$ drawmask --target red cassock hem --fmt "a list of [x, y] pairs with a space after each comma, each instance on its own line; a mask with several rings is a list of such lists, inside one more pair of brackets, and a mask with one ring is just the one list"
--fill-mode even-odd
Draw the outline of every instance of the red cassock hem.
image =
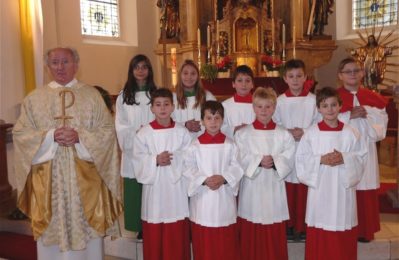
[[215, 260], [226, 259], [239, 260], [239, 245], [238, 226], [236, 223], [225, 227], [207, 227], [199, 225], [195, 223], [191, 222], [192, 241], [193, 251], [193, 255], [195, 260]]
[[287, 200], [290, 218], [287, 222], [287, 227], [292, 227], [298, 232], [305, 232], [306, 228], [305, 217], [306, 213], [307, 191], [307, 186], [303, 184], [290, 183], [286, 182], [286, 186]]
[[376, 189], [371, 190], [357, 190], [356, 193], [357, 201], [358, 223], [358, 238], [364, 238], [368, 240], [374, 240], [374, 233], [380, 231], [379, 203], [378, 198], [378, 194]]
[[188, 218], [183, 220], [171, 223], [160, 223], [154, 224], [144, 221], [142, 222], [143, 232], [143, 251], [144, 259], [149, 260], [174, 260], [178, 259], [187, 260], [191, 260], [189, 222]]
[[288, 255], [286, 235], [286, 227], [285, 222], [283, 222], [267, 225], [253, 223], [245, 219], [238, 218], [238, 222], [240, 231], [240, 238], [241, 260], [259, 260], [276, 259], [283, 260], [288, 259]]
[[321, 229], [312, 227], [308, 227], [306, 232], [307, 234], [305, 249], [305, 260], [318, 260], [322, 259], [325, 260], [357, 260], [357, 227], [352, 228], [351, 230], [341, 231], [328, 231]]

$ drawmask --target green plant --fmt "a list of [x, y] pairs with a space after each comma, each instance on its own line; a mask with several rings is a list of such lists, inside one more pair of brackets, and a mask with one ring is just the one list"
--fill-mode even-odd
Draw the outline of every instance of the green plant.
[[213, 64], [209, 64], [209, 63], [201, 66], [200, 73], [201, 77], [208, 81], [213, 82], [217, 77], [218, 70], [217, 67]]

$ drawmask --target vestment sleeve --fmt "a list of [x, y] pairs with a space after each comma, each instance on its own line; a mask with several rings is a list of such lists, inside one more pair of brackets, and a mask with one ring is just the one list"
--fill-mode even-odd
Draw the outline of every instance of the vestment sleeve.
[[245, 176], [252, 179], [256, 177], [261, 171], [261, 169], [259, 165], [263, 157], [263, 154], [257, 153], [256, 151], [252, 150], [249, 146], [248, 142], [246, 142], [247, 138], [246, 136], [245, 129], [242, 129], [236, 133], [235, 140], [239, 150], [239, 161], [244, 171]]
[[316, 188], [318, 186], [319, 178], [319, 168], [323, 166], [320, 166], [321, 154], [316, 153], [312, 148], [310, 142], [308, 138], [309, 132], [304, 134], [304, 135], [298, 145], [295, 160], [296, 169], [298, 180], [308, 186]]
[[133, 151], [133, 162], [135, 166], [135, 172], [137, 181], [143, 184], [154, 184], [156, 180], [158, 172], [158, 168], [162, 166], [156, 166], [156, 160], [157, 154], [153, 153], [150, 148], [148, 143], [146, 139], [146, 135], [150, 134], [146, 129], [142, 128], [134, 138]]
[[186, 151], [184, 155], [184, 161], [186, 168], [185, 166], [184, 176], [188, 178], [189, 182], [188, 191], [188, 196], [192, 197], [193, 196], [205, 189], [207, 189], [207, 187], [203, 184], [204, 182], [208, 176], [204, 173], [200, 171], [197, 160], [196, 151], [198, 145], [197, 140], [194, 140], [191, 144]]
[[276, 175], [277, 173], [279, 179], [281, 180], [285, 178], [292, 170], [294, 165], [295, 145], [295, 141], [291, 135], [288, 131], [284, 131], [283, 136], [284, 134], [283, 148], [281, 152], [276, 154], [272, 154], [273, 159], [275, 167], [276, 167]]

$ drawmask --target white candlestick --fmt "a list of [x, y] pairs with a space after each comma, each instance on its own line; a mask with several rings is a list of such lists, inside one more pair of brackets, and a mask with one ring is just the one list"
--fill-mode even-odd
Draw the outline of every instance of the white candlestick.
[[217, 51], [217, 55], [221, 54], [219, 53], [220, 49], [219, 42], [219, 20], [217, 20], [216, 27], [216, 35]]
[[200, 49], [201, 45], [201, 37], [200, 28], [198, 28], [197, 31], [197, 37], [198, 49]]
[[207, 27], [207, 46], [208, 52], [211, 47], [211, 29], [209, 24]]
[[296, 56], [296, 29], [294, 25], [293, 28], [293, 44], [292, 42], [293, 46], [293, 57], [295, 60]]
[[282, 27], [282, 47], [283, 51], [285, 49], [286, 41], [286, 31], [285, 24], [283, 24]]

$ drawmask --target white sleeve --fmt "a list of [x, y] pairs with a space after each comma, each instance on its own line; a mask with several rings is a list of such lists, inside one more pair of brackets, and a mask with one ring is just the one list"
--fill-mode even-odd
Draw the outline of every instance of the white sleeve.
[[238, 161], [238, 150], [235, 144], [233, 142], [232, 147], [232, 149], [230, 159], [230, 163], [228, 167], [223, 171], [222, 175], [227, 182], [227, 184], [232, 190], [232, 192], [236, 197], [238, 193], [239, 185], [240, 181], [244, 173]]
[[188, 178], [189, 182], [188, 191], [188, 196], [192, 197], [193, 196], [200, 192], [208, 189], [209, 188], [204, 185], [203, 184], [208, 176], [204, 173], [200, 171], [198, 166], [197, 163], [196, 156], [195, 152], [198, 144], [197, 145], [198, 140], [194, 140], [186, 151], [184, 155], [185, 170], [183, 174], [184, 176]]
[[177, 150], [173, 152], [173, 158], [170, 166], [166, 166], [166, 167], [170, 167], [172, 174], [170, 175], [172, 179], [172, 183], [176, 183], [180, 180], [184, 170], [185, 165], [184, 162], [184, 155], [186, 152], [191, 142], [191, 137], [188, 131], [189, 130], [183, 129], [186, 130], [182, 133], [184, 133], [181, 138], [182, 138], [182, 146]]
[[236, 133], [235, 137], [235, 141], [237, 145], [239, 150], [239, 154], [238, 158], [241, 165], [244, 170], [244, 173], [246, 177], [253, 179], [260, 173], [262, 169], [259, 165], [263, 157], [263, 154], [256, 153], [252, 150], [250, 148], [246, 139], [248, 138], [244, 133], [245, 129], [242, 129]]
[[40, 147], [34, 156], [32, 160], [32, 165], [39, 164], [53, 159], [55, 155], [56, 151], [58, 147], [58, 143], [54, 141], [54, 135], [55, 129], [50, 129], [46, 134], [43, 141], [42, 142]]
[[156, 160], [157, 154], [153, 154], [151, 150], [149, 149], [148, 144], [145, 137], [145, 133], [141, 133], [141, 130], [138, 135], [134, 138], [134, 143], [133, 162], [135, 166], [135, 170], [137, 181], [143, 184], [154, 184], [157, 178], [158, 171], [158, 167], [162, 167], [156, 165]]
[[312, 150], [311, 144], [307, 137], [309, 133], [308, 131], [301, 139], [297, 148], [296, 156], [295, 161], [297, 176], [300, 182], [308, 186], [316, 188], [319, 182], [319, 171], [321, 166], [320, 164], [321, 158], [321, 154], [315, 154]]
[[276, 167], [276, 172], [280, 180], [284, 179], [292, 170], [294, 166], [295, 145], [295, 141], [291, 135], [288, 131], [284, 131], [284, 138], [283, 149], [281, 153], [277, 154], [272, 154], [273, 159], [275, 167]]
[[386, 110], [384, 109], [380, 109], [373, 107], [366, 106], [367, 114], [367, 120], [368, 124], [372, 127], [373, 131], [373, 135], [369, 135], [370, 138], [375, 142], [379, 141], [385, 138], [386, 136], [388, 120], [388, 116]]

